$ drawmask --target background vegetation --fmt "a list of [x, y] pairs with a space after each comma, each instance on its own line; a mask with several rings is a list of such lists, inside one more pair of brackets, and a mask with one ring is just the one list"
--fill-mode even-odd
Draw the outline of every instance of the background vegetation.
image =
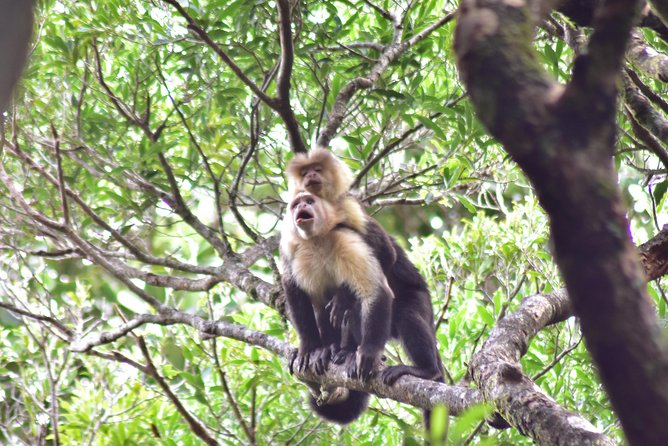
[[[275, 248], [286, 188], [283, 170], [297, 146], [288, 134], [292, 117], [307, 148], [323, 138], [342, 105], [342, 121], [331, 136], [331, 148], [357, 174], [356, 192], [369, 211], [404, 246], [430, 285], [437, 322], [437, 337], [450, 384], [468, 387], [467, 366], [500, 320], [517, 309], [524, 297], [557, 291], [564, 286], [549, 251], [549, 223], [523, 173], [479, 123], [458, 75], [453, 47], [455, 3], [448, 1], [296, 1], [290, 3], [294, 54], [288, 103], [280, 87], [285, 50], [279, 39], [279, 3], [247, 0], [119, 1], [72, 2], [45, 0], [38, 2], [29, 63], [6, 118], [0, 169], [0, 414], [0, 443], [12, 444], [186, 445], [193, 444], [418, 444], [422, 439], [420, 407], [373, 397], [367, 413], [345, 428], [322, 422], [307, 409], [304, 385], [289, 374], [280, 348], [266, 349], [267, 338], [296, 344], [297, 336], [284, 317]], [[665, 201], [668, 133], [665, 115], [667, 43], [658, 29], [638, 28], [633, 41], [647, 52], [629, 52], [623, 95], [617, 106], [618, 135], [614, 160], [635, 244], [645, 242], [668, 223]], [[584, 344], [576, 318], [541, 329], [520, 361], [523, 372], [562, 407], [581, 415], [616, 443], [623, 435]], [[538, 29], [533, 44], [542, 67], [559, 81], [569, 82], [574, 61], [591, 32], [577, 15], [554, 12]], [[532, 434], [512, 428], [498, 431], [484, 423], [485, 411], [477, 409], [451, 419], [447, 444], [533, 444]], [[664, 325], [668, 301], [660, 279], [647, 285], [659, 318]], [[342, 95], [354, 79], [370, 78], [379, 76], [342, 102]], [[214, 337], [205, 321], [222, 321], [227, 335]], [[401, 361], [403, 353], [398, 345], [387, 347], [388, 361]], [[393, 59], [387, 49], [398, 42], [409, 42]], [[270, 335], [259, 343], [252, 333]]]

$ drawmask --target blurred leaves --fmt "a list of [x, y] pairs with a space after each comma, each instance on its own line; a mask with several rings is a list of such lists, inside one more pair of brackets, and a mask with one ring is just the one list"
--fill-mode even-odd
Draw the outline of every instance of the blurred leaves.
[[[46, 0], [39, 2], [33, 54], [5, 129], [7, 141], [18, 144], [18, 151], [3, 150], [0, 156], [16, 187], [32, 207], [58, 222], [63, 216], [57, 172], [53, 125], [59, 136], [64, 183], [94, 215], [72, 199], [67, 201], [73, 231], [109, 259], [157, 276], [192, 278], [197, 274], [134, 258], [113, 230], [133, 246], [156, 257], [203, 267], [229, 268], [211, 244], [165, 200], [173, 185], [158, 155], [164, 155], [179, 191], [192, 214], [239, 254], [254, 247], [254, 239], [276, 235], [285, 196], [284, 166], [291, 156], [283, 123], [206, 46], [187, 30], [185, 21], [166, 3], [133, 1], [73, 2]], [[465, 376], [467, 363], [499, 318], [513, 310], [523, 297], [562, 286], [548, 249], [548, 223], [524, 177], [477, 121], [457, 77], [452, 51], [452, 24], [446, 24], [391, 65], [373, 89], [355, 95], [332, 149], [357, 173], [366, 168], [358, 190], [369, 210], [404, 247], [430, 284], [436, 317], [442, 317], [437, 335], [445, 365], [456, 382]], [[91, 355], [69, 353], [63, 334], [0, 309], [0, 444], [53, 444], [53, 394], [59, 406], [58, 427], [61, 445], [201, 444], [154, 380], [126, 364]], [[387, 400], [371, 399], [371, 409], [357, 422], [344, 428], [321, 422], [307, 408], [305, 387], [289, 375], [283, 362], [266, 351], [228, 339], [204, 340], [190, 328], [145, 325], [135, 331], [146, 339], [153, 361], [186, 408], [224, 444], [250, 444], [233, 408], [255, 429], [257, 444], [422, 444], [421, 410]], [[57, 319], [81, 335], [112, 330], [134, 316], [152, 309], [119, 280], [63, 242], [53, 230], [31, 220], [3, 188], [0, 197], [0, 301]], [[365, 2], [307, 1], [294, 4], [295, 61], [291, 100], [305, 141], [311, 145], [322, 129], [337, 93], [353, 78], [364, 77], [394, 33], [390, 22]], [[275, 3], [258, 1], [193, 0], [181, 3], [254, 83], [273, 95], [279, 54]], [[618, 436], [618, 429], [582, 343], [546, 370], [554, 358], [578, 340], [578, 325], [569, 321], [541, 332], [522, 361], [525, 369], [552, 398]], [[128, 276], [128, 281], [166, 305], [213, 319], [228, 320], [297, 343], [297, 336], [279, 313], [225, 282], [204, 291], [177, 290]], [[629, 201], [633, 233], [642, 241], [665, 221], [666, 181], [645, 182], [644, 169], [656, 167], [656, 159], [636, 151], [619, 151], [620, 182]], [[453, 444], [531, 444], [516, 431], [494, 431], [482, 423], [490, 408], [482, 408], [434, 426], [434, 436]], [[457, 6], [449, 1], [431, 0], [420, 2], [377, 2], [381, 7], [407, 11], [404, 34], [412, 36]], [[536, 43], [545, 64], [557, 78], [567, 79], [574, 54], [562, 40], [541, 32]], [[104, 355], [119, 353], [139, 363], [146, 363], [131, 334], [98, 350]], [[275, 284], [277, 259], [264, 256], [249, 268], [256, 277]], [[665, 321], [666, 298], [658, 284], [649, 288]], [[390, 362], [404, 359], [402, 350], [393, 344], [387, 349]], [[636, 147], [627, 131], [620, 138], [620, 149]], [[99, 73], [93, 46], [99, 50]]]

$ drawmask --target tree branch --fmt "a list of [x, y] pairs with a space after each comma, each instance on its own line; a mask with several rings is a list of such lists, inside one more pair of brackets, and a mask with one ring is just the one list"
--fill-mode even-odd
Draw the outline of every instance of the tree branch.
[[[424, 39], [440, 27], [447, 23], [454, 17], [454, 13], [449, 13], [424, 30], [405, 41], [401, 42], [402, 32], [395, 32], [395, 40], [389, 45], [385, 46], [376, 63], [375, 63], [366, 77], [358, 77], [352, 80], [339, 91], [332, 106], [327, 123], [318, 138], [317, 144], [326, 148], [334, 137], [344, 118], [347, 111], [347, 105], [356, 92], [362, 89], [367, 89], [372, 87], [391, 63], [398, 59], [406, 50]], [[395, 23], [395, 30], [402, 25]]]
[[35, 320], [47, 323], [57, 328], [70, 339], [73, 335], [74, 337], [74, 332], [67, 327], [62, 323], [53, 317], [36, 314], [26, 310], [17, 307], [8, 303], [0, 302], [0, 307], [12, 313]]
[[665, 144], [668, 144], [668, 121], [665, 120], [658, 111], [654, 109], [647, 98], [636, 87], [629, 76], [623, 76], [623, 93], [625, 102], [628, 106], [636, 121], [644, 127], [649, 132]]
[[177, 396], [172, 390], [165, 378], [161, 376], [158, 370], [153, 362], [147, 347], [145, 341], [142, 337], [137, 337], [137, 343], [147, 363], [141, 370], [156, 380], [159, 386], [163, 391], [182, 417], [186, 420], [192, 432], [209, 446], [218, 446], [219, 444], [211, 435], [206, 427], [190, 413]]
[[208, 34], [182, 6], [177, 0], [162, 0], [173, 6], [178, 12], [188, 23], [188, 28], [192, 31], [217, 54], [242, 82], [252, 90], [254, 94], [273, 109], [275, 105], [275, 100], [267, 95], [251, 80], [247, 77], [243, 71], [227, 54], [219, 45], [212, 40]]
[[527, 350], [529, 341], [539, 330], [548, 325], [563, 320], [570, 315], [570, 304], [565, 289], [548, 295], [537, 295], [526, 298], [517, 310], [499, 321], [492, 331], [479, 352], [474, 355], [469, 366], [470, 374], [483, 393], [485, 401], [493, 402], [502, 417], [522, 433], [532, 438], [539, 445], [562, 445], [575, 444], [584, 446], [607, 445], [611, 446], [614, 444], [585, 419], [561, 407], [543, 392], [522, 370], [519, 361]]
[[[447, 405], [451, 414], [455, 415], [472, 406], [481, 402], [478, 391], [460, 386], [452, 386], [409, 376], [401, 378], [394, 386], [384, 385], [380, 379], [373, 379], [366, 383], [348, 378], [343, 365], [337, 366], [332, 364], [325, 375], [319, 376], [309, 373], [295, 375], [300, 379], [322, 384], [344, 386], [352, 389], [368, 391], [382, 398], [387, 398], [426, 409], [432, 408], [438, 404]], [[158, 315], [148, 314], [141, 315], [112, 331], [92, 336], [72, 343], [71, 350], [78, 352], [90, 352], [95, 347], [113, 342], [140, 326], [147, 323], [165, 325], [183, 324], [196, 328], [204, 337], [221, 336], [236, 340], [263, 348], [289, 361], [293, 356], [296, 350], [288, 344], [270, 335], [223, 321], [206, 320], [198, 316], [167, 308]]]
[[[190, 264], [169, 258], [155, 256], [147, 252], [137, 245], [129, 240], [112, 227], [85, 203], [75, 191], [74, 191], [65, 184], [64, 189], [67, 195], [87, 215], [99, 226], [110, 234], [118, 242], [123, 246], [138, 260], [151, 265], [156, 265], [163, 266], [177, 270], [192, 273], [214, 275], [218, 273], [215, 268]], [[25, 152], [21, 150], [15, 145], [6, 145], [10, 152], [24, 162], [32, 169], [39, 173], [43, 178], [56, 187], [59, 187], [59, 181], [46, 170]], [[159, 191], [158, 195], [164, 198], [167, 194], [163, 191]], [[155, 193], [157, 192], [157, 187], [150, 190]], [[58, 255], [58, 253], [53, 253], [53, 255]]]
[[300, 127], [290, 104], [289, 94], [294, 52], [290, 28], [290, 9], [288, 0], [277, 0], [279, 15], [279, 36], [281, 47], [281, 65], [277, 80], [277, 98], [269, 97], [257, 84], [253, 82], [222, 48], [215, 42], [211, 38], [208, 34], [180, 4], [177, 0], [162, 0], [173, 6], [188, 23], [188, 28], [192, 31], [215, 52], [243, 83], [263, 102], [279, 114], [285, 125], [294, 152], [303, 152], [307, 151], [300, 133]]
[[[631, 445], [668, 444], [668, 426], [659, 414], [668, 412], [668, 351], [664, 334], [646, 290], [636, 250], [630, 243], [629, 226], [619, 192], [611, 158], [614, 151], [616, 86], [628, 37], [636, 12], [636, 2], [623, 0], [603, 1], [598, 8], [588, 51], [577, 59], [572, 80], [564, 91], [542, 68], [532, 47], [533, 27], [539, 19], [530, 5], [492, 0], [464, 0], [461, 5], [455, 47], [462, 76], [480, 118], [527, 175], [535, 188], [539, 201], [549, 216], [556, 262], [563, 276], [576, 314], [580, 319], [583, 334], [606, 391]], [[510, 368], [510, 376], [524, 379]]]
[[664, 82], [668, 82], [668, 57], [664, 54], [660, 54], [646, 43], [641, 33], [637, 31], [632, 31], [627, 56], [632, 63], [640, 70], [647, 75]]

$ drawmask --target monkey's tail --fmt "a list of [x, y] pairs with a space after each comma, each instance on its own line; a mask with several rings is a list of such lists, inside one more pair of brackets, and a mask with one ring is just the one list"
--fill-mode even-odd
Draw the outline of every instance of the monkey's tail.
[[326, 404], [318, 405], [314, 397], [310, 395], [310, 404], [312, 408], [318, 415], [326, 420], [340, 424], [347, 424], [355, 420], [363, 413], [367, 406], [369, 396], [367, 393], [353, 390], [350, 390], [347, 399], [333, 404]]

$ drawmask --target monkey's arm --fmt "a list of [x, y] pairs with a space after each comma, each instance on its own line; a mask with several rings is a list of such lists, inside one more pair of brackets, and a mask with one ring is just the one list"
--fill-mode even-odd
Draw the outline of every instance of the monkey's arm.
[[315, 315], [311, 301], [308, 295], [286, 274], [283, 279], [283, 285], [286, 297], [286, 304], [289, 318], [297, 331], [300, 339], [300, 346], [296, 355], [290, 362], [289, 367], [290, 372], [293, 373], [295, 369], [300, 372], [305, 370], [312, 366], [316, 373], [323, 373], [328, 363], [329, 355], [325, 358], [322, 350], [323, 345], [318, 328]]
[[355, 361], [355, 353], [357, 348], [361, 342], [361, 310], [360, 303], [353, 292], [346, 286], [342, 286], [326, 306], [329, 313], [330, 322], [336, 330], [340, 331], [340, 337], [339, 348], [333, 354], [332, 360], [336, 364], [341, 364], [352, 355], [352, 371], [354, 371]]
[[361, 343], [357, 350], [356, 359], [356, 371], [355, 376], [365, 380], [369, 378], [373, 371], [374, 364], [381, 356], [385, 344], [389, 338], [391, 326], [392, 294], [387, 285], [383, 285], [378, 288], [375, 298], [361, 302]]
[[333, 326], [330, 320], [330, 313], [326, 306], [322, 308], [314, 307], [315, 316], [322, 343], [322, 347], [317, 349], [311, 355], [311, 363], [314, 364], [315, 371], [319, 374], [324, 373], [331, 359], [339, 351], [342, 340], [342, 328]]

